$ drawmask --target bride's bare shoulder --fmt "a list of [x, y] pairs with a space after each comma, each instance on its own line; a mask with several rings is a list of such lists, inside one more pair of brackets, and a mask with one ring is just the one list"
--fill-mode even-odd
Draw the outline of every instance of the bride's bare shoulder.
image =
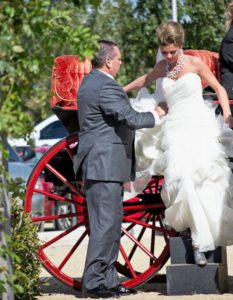
[[201, 59], [202, 58], [196, 57], [198, 56], [185, 55], [185, 58], [188, 64], [196, 66], [199, 66], [204, 63], [203, 62]]
[[189, 66], [194, 67], [198, 69], [203, 65], [203, 62], [200, 57], [189, 55], [185, 55], [186, 64]]

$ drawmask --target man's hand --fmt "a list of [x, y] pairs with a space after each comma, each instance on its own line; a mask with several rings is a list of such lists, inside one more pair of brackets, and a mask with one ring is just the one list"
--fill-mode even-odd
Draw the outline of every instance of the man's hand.
[[230, 117], [226, 118], [225, 122], [226, 121], [227, 124], [228, 122], [229, 126], [229, 127], [233, 129], [233, 117], [232, 116], [228, 116]]
[[168, 108], [166, 103], [165, 102], [161, 102], [156, 108], [155, 110], [158, 114], [160, 118], [166, 115], [168, 111]]

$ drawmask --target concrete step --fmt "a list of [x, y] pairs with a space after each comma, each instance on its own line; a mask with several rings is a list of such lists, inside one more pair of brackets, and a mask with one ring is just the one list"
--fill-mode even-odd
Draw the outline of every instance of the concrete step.
[[208, 263], [206, 266], [199, 266], [195, 264], [194, 258], [191, 238], [186, 236], [179, 237], [170, 238], [170, 249], [171, 265], [167, 267], [166, 271], [167, 275], [167, 295], [182, 295], [205, 294], [220, 294], [228, 291], [229, 288], [228, 283], [228, 273], [227, 266], [226, 249], [219, 247], [214, 251], [210, 251], [205, 253]]
[[220, 294], [228, 291], [228, 278], [226, 270], [224, 266], [219, 264], [214, 264], [210, 263], [203, 267], [198, 266], [193, 264], [180, 264], [175, 265], [167, 266], [167, 295], [182, 295], [205, 294]]

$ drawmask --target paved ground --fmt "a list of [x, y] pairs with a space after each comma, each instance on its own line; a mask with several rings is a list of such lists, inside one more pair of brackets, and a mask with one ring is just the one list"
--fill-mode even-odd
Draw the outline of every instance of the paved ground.
[[[233, 299], [233, 246], [229, 246], [227, 250], [228, 263], [229, 285], [229, 292], [221, 295], [204, 295], [182, 296], [166, 296], [166, 283], [160, 283], [146, 284], [138, 288], [137, 287], [138, 294], [131, 296], [125, 296], [121, 299], [128, 300], [137, 300], [141, 299], [150, 300], [159, 300], [172, 299], [176, 300], [180, 299], [184, 300], [189, 299], [194, 300], [198, 299], [209, 300], [219, 300]], [[48, 272], [43, 269], [41, 273], [41, 279], [43, 283], [41, 286], [42, 292], [41, 296], [36, 297], [39, 300], [70, 300], [74, 299], [81, 298], [81, 292], [76, 291], [60, 282], [51, 276]], [[50, 255], [54, 255], [59, 261], [59, 256], [66, 251], [66, 249], [69, 245], [65, 243], [58, 243], [57, 247], [52, 247]], [[39, 235], [43, 240], [50, 239], [49, 233], [44, 233]], [[85, 250], [82, 254], [82, 248], [79, 251], [79, 256], [83, 256], [83, 260], [85, 257]], [[160, 272], [160, 274], [166, 274], [166, 265]], [[76, 266], [71, 266], [70, 268], [75, 267]], [[168, 265], [170, 263], [168, 260]]]

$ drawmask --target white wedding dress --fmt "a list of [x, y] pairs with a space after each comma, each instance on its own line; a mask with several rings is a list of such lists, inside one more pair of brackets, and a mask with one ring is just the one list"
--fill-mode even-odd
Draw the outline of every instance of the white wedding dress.
[[154, 109], [158, 102], [166, 100], [169, 110], [167, 115], [161, 118], [161, 122], [151, 129], [142, 129], [137, 131], [135, 143], [137, 172], [137, 181], [125, 185], [125, 198], [130, 198], [146, 187], [151, 175], [164, 175], [164, 181], [161, 196], [166, 207], [165, 214], [165, 222], [179, 232], [190, 227], [193, 244], [202, 251], [209, 251], [214, 249], [218, 246], [225, 246], [233, 243], [233, 186], [232, 173], [228, 163], [228, 157], [233, 151], [233, 131], [224, 124], [222, 116], [216, 117], [213, 105], [203, 99], [201, 81], [199, 75], [190, 72], [185, 74], [176, 81], [166, 77], [159, 78], [156, 93], [152, 95], [147, 94], [145, 89], [141, 90], [137, 99], [131, 103], [137, 111], [146, 111]]

